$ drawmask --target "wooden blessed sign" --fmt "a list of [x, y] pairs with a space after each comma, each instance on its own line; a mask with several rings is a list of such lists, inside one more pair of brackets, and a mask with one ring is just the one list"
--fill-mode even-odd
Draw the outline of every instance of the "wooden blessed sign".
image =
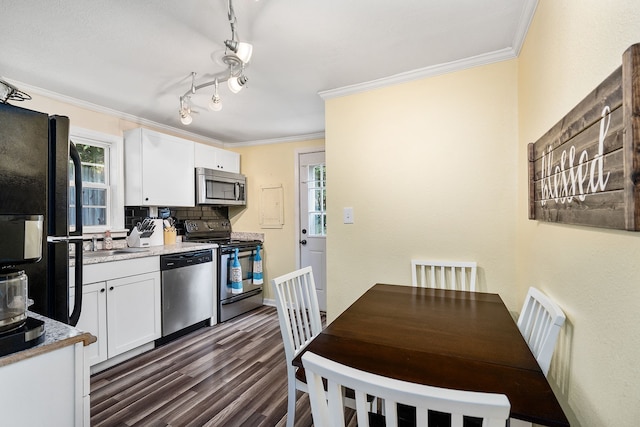
[[551, 222], [640, 231], [640, 44], [635, 44], [624, 52], [621, 66], [606, 79], [552, 128], [536, 142], [529, 144], [529, 219]]

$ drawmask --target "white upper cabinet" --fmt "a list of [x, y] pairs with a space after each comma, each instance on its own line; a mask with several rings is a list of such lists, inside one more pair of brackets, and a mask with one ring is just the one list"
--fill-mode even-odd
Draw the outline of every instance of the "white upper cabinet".
[[124, 155], [125, 171], [125, 205], [130, 206], [156, 206], [189, 207], [195, 206], [195, 183], [194, 142], [141, 128], [124, 132], [124, 139], [125, 151]]
[[195, 143], [195, 167], [199, 167], [230, 172], [240, 173], [240, 154], [230, 151], [199, 143]]

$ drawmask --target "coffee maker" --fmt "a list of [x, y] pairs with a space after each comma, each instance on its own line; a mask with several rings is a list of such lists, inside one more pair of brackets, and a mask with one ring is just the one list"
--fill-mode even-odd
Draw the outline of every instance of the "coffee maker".
[[27, 264], [39, 262], [42, 257], [42, 241], [44, 217], [40, 215], [0, 215], [0, 356], [26, 349], [41, 343], [44, 339], [44, 321], [28, 316], [27, 309], [32, 302], [28, 297], [28, 278], [21, 266]]

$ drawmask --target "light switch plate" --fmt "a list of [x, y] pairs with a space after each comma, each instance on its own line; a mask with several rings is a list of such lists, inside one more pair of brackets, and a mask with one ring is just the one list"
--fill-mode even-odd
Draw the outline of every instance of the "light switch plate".
[[353, 224], [354, 222], [354, 215], [353, 208], [351, 207], [345, 207], [343, 210], [343, 223], [346, 224]]

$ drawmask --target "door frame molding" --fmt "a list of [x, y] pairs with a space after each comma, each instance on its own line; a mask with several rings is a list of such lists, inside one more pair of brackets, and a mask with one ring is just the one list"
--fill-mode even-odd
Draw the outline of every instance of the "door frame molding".
[[300, 200], [299, 189], [299, 175], [300, 165], [299, 158], [300, 154], [306, 154], [320, 152], [324, 152], [326, 156], [325, 146], [318, 146], [316, 147], [309, 147], [299, 148], [294, 151], [294, 181], [295, 185], [294, 198], [295, 205], [294, 214], [295, 219], [294, 228], [294, 243], [296, 248], [295, 252], [296, 260], [296, 269], [301, 268], [300, 251], [300, 208], [299, 204]]

